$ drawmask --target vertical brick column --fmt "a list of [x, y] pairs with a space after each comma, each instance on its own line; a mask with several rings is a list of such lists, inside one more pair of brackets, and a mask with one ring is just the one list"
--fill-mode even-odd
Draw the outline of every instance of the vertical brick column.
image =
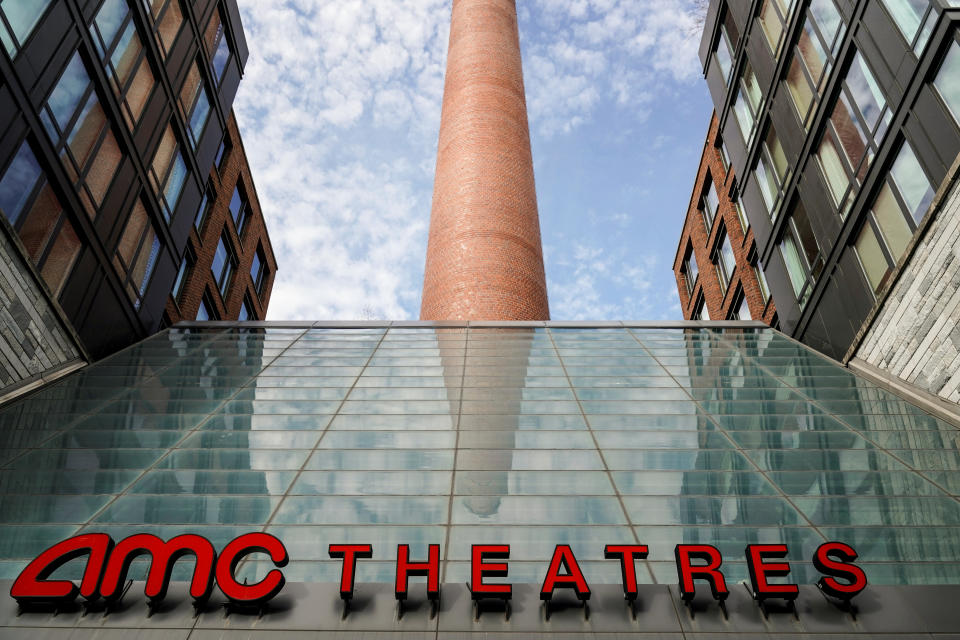
[[421, 314], [423, 320], [549, 320], [549, 314], [522, 71], [515, 0], [454, 0]]

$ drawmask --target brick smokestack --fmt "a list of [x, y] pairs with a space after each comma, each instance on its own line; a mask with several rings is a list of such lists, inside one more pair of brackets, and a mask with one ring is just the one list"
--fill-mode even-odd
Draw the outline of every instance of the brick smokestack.
[[549, 320], [549, 314], [521, 60], [515, 0], [454, 0], [421, 313], [421, 320]]

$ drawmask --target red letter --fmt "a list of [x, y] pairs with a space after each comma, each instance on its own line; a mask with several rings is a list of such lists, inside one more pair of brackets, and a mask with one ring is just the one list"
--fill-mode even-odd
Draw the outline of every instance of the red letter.
[[[113, 541], [107, 534], [95, 533], [78, 535], [55, 545], [45, 551], [28, 565], [20, 574], [12, 586], [10, 594], [21, 604], [44, 603], [65, 603], [73, 601], [78, 593], [88, 600], [98, 598], [101, 575], [104, 566], [114, 545]], [[90, 555], [85, 568], [80, 588], [68, 580], [47, 581], [48, 576], [67, 563], [86, 554]]]
[[[681, 545], [675, 547], [675, 557], [680, 580], [679, 587], [682, 598], [686, 601], [693, 599], [695, 592], [694, 579], [703, 579], [708, 581], [714, 600], [725, 600], [729, 594], [725, 582], [724, 575], [718, 570], [722, 563], [722, 556], [718, 549], [709, 545]], [[694, 566], [690, 560], [698, 560], [707, 564]]]
[[397, 600], [406, 600], [408, 593], [408, 576], [428, 576], [427, 589], [428, 600], [438, 600], [440, 596], [439, 575], [439, 545], [435, 544], [429, 545], [429, 560], [425, 563], [413, 563], [409, 561], [409, 545], [401, 543], [398, 547], [396, 574], [395, 596]]
[[488, 559], [509, 559], [510, 551], [509, 545], [472, 545], [471, 583], [470, 587], [472, 596], [475, 600], [479, 597], [493, 597], [507, 600], [512, 597], [512, 584], [483, 584], [484, 577], [506, 577], [508, 573], [508, 563], [494, 563], [484, 562]]
[[329, 547], [329, 554], [331, 558], [343, 558], [341, 577], [340, 595], [342, 599], [347, 600], [352, 599], [354, 594], [355, 574], [356, 558], [372, 558], [373, 554], [372, 549], [372, 545], [367, 544], [361, 545], [341, 545], [331, 544]]
[[177, 536], [165, 543], [157, 536], [150, 534], [138, 534], [126, 538], [116, 545], [108, 563], [101, 588], [101, 595], [108, 600], [115, 600], [122, 596], [124, 583], [130, 565], [137, 557], [148, 554], [152, 557], [144, 594], [152, 601], [159, 601], [165, 597], [175, 562], [184, 556], [191, 554], [196, 558], [190, 593], [196, 602], [205, 602], [213, 591], [213, 574], [216, 555], [213, 545], [206, 538], [191, 534]]
[[259, 552], [268, 554], [276, 567], [282, 568], [287, 565], [289, 560], [287, 551], [281, 541], [267, 533], [249, 533], [232, 540], [222, 551], [216, 563], [216, 580], [219, 587], [226, 597], [233, 603], [247, 605], [262, 605], [277, 595], [282, 589], [285, 583], [285, 579], [281, 571], [275, 569], [270, 571], [262, 581], [253, 585], [239, 584], [235, 577], [235, 570], [240, 561], [249, 554]]
[[638, 593], [635, 566], [635, 559], [646, 559], [648, 555], [648, 547], [644, 545], [606, 545], [604, 555], [606, 559], [614, 559], [619, 558], [621, 563], [622, 583], [626, 600], [636, 600]]
[[771, 597], [792, 600], [798, 596], [799, 590], [797, 584], [769, 584], [767, 576], [782, 577], [788, 575], [790, 571], [790, 563], [766, 563], [765, 559], [785, 558], [788, 552], [787, 546], [782, 544], [770, 544], [768, 545], [748, 545], [745, 551], [753, 589], [753, 597], [757, 600], [764, 600]]
[[[859, 556], [852, 547], [840, 542], [828, 542], [821, 545], [817, 550], [813, 558], [813, 563], [817, 570], [826, 576], [818, 580], [818, 587], [829, 596], [845, 601], [849, 601], [865, 589], [867, 585], [867, 579], [863, 570], [851, 563]], [[846, 583], [839, 582], [835, 578], [842, 578]]]
[[[550, 600], [555, 588], [573, 588], [579, 600], [589, 600], [591, 593], [589, 587], [581, 571], [573, 553], [569, 545], [556, 545], [540, 594], [540, 600]], [[560, 575], [561, 564], [566, 572]]]

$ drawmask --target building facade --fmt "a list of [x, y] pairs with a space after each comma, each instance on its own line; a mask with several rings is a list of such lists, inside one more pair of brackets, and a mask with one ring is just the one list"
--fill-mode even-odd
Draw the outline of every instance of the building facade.
[[[877, 331], [875, 318], [897, 320], [882, 309], [890, 291], [920, 253], [912, 249], [941, 209], [933, 198], [953, 180], [953, 166], [960, 150], [960, 42], [957, 29], [960, 11], [955, 0], [715, 0], [710, 3], [700, 54], [719, 122], [719, 135], [738, 181], [734, 197], [741, 202], [755, 237], [758, 255], [777, 308], [779, 326], [786, 333], [836, 359], [851, 360], [867, 333]], [[923, 350], [925, 324], [945, 320], [951, 329], [956, 326], [956, 311], [948, 306], [949, 294], [922, 314], [906, 343]], [[944, 348], [936, 362], [954, 358], [945, 342], [936, 344]], [[947, 254], [940, 253], [941, 261], [930, 273], [948, 270]]]
[[753, 234], [740, 202], [735, 199], [737, 182], [719, 139], [717, 118], [713, 114], [711, 121], [675, 260], [674, 269], [684, 318], [688, 320], [730, 319], [735, 320], [760, 320], [771, 326], [777, 327], [776, 307], [770, 295], [763, 271], [758, 262], [758, 254]]
[[207, 179], [205, 192], [190, 234], [186, 252], [167, 302], [163, 324], [170, 326], [184, 320], [230, 320], [251, 321], [264, 320], [276, 272], [277, 265], [235, 118], [231, 112], [223, 140]]
[[[98, 359], [155, 332], [172, 318], [167, 304], [184, 257], [203, 250], [189, 247], [199, 211], [204, 208], [210, 173], [224, 140], [234, 137], [228, 130], [232, 105], [248, 54], [235, 0], [137, 2], [130, 0], [34, 0], [3, 3], [0, 14], [0, 184], [0, 231], [23, 258], [27, 278], [37, 281], [48, 305], [77, 340], [75, 348], [87, 359]], [[240, 302], [230, 299], [219, 317], [239, 312]], [[262, 319], [263, 305], [251, 299], [251, 312]], [[230, 199], [226, 190], [217, 197]]]

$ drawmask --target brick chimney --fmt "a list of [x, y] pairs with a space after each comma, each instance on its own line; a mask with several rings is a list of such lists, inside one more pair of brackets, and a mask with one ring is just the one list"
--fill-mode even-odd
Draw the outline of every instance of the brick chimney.
[[521, 60], [515, 0], [454, 0], [421, 313], [421, 320], [549, 320], [549, 315]]

